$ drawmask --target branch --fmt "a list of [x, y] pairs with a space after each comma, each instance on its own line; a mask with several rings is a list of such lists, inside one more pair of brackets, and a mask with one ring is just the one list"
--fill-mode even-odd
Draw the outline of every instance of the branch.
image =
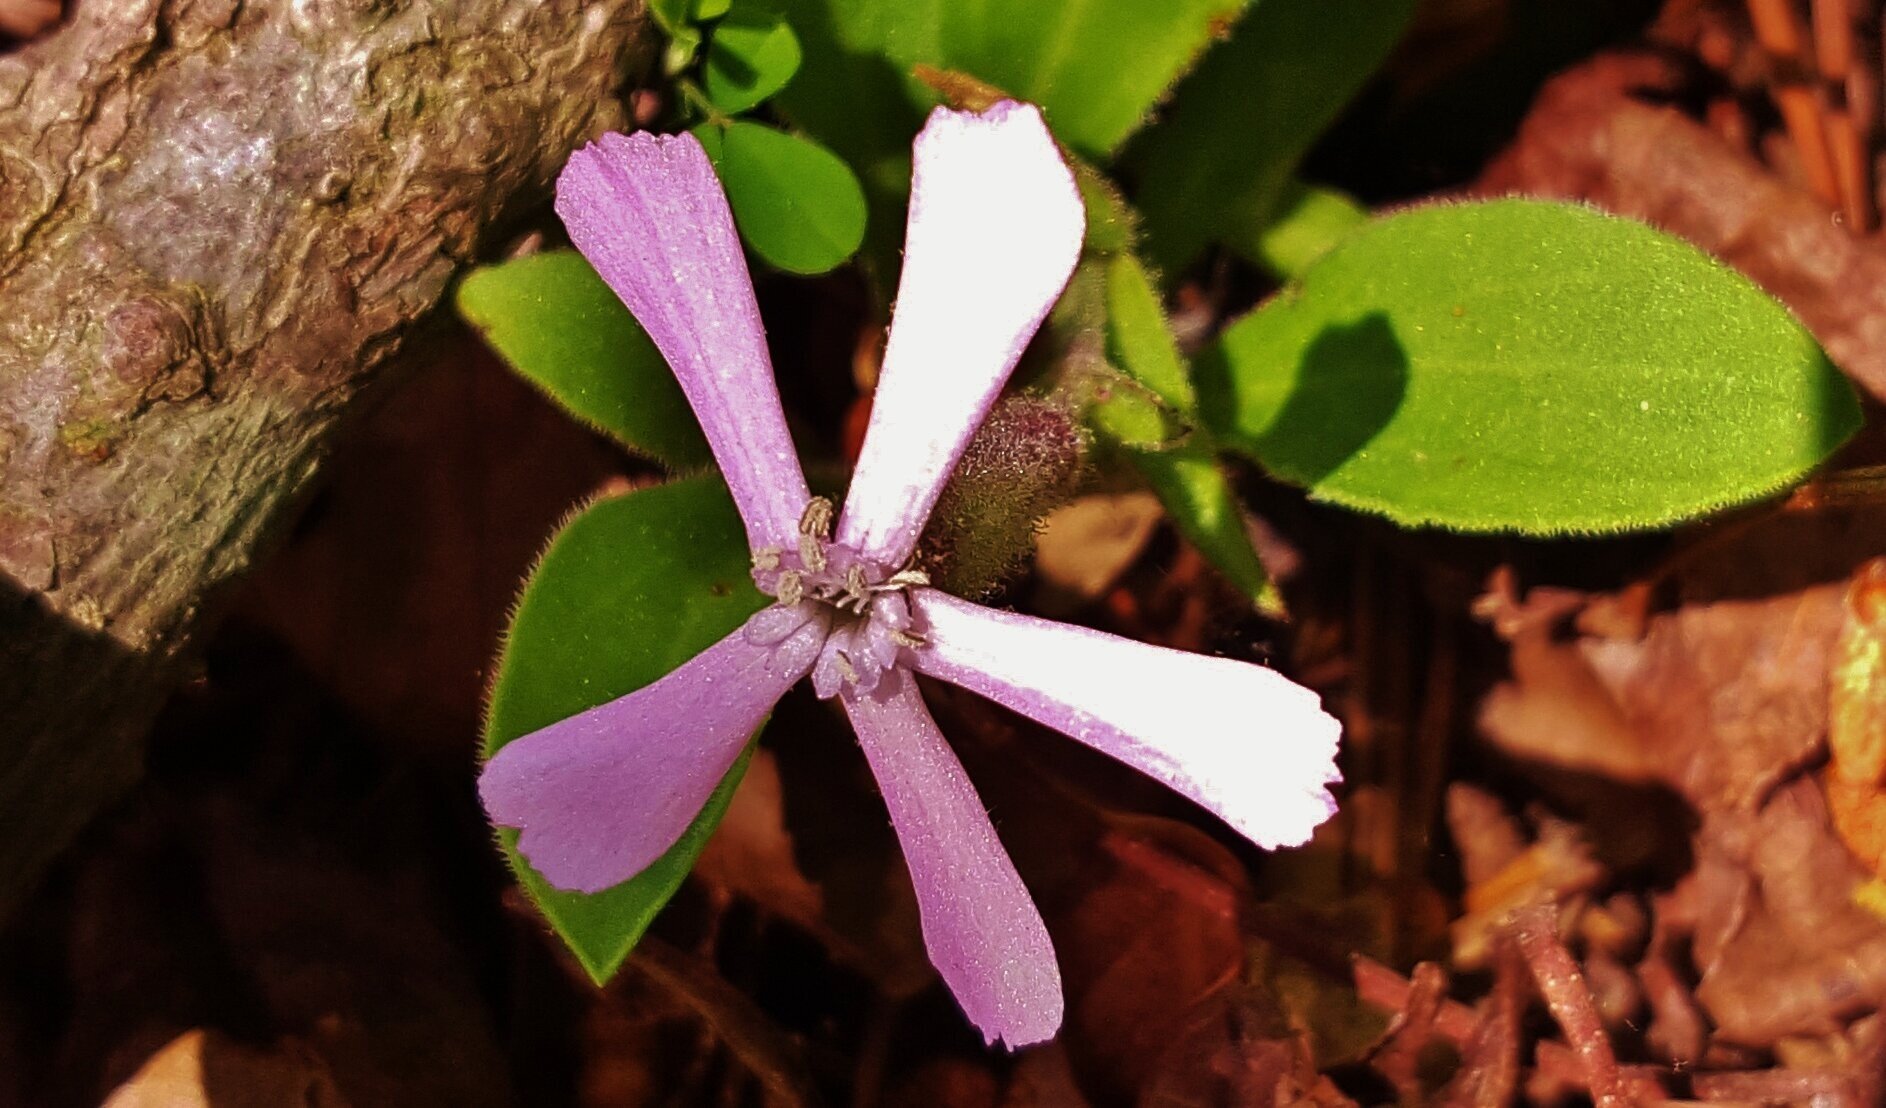
[[141, 736], [221, 602], [314, 479], [325, 446], [493, 227], [543, 195], [569, 151], [592, 132], [622, 124], [614, 93], [648, 36], [635, 0], [90, 0], [52, 37], [0, 61], [0, 806], [10, 833], [0, 837], [0, 914], [17, 904], [52, 856], [141, 770]]

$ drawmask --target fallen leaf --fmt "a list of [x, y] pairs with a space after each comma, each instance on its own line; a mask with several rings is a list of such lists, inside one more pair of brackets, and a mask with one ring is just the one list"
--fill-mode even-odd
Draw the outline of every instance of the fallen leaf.
[[266, 1048], [244, 1045], [219, 1032], [196, 1029], [181, 1034], [153, 1055], [135, 1074], [106, 1098], [102, 1108], [344, 1108], [349, 1103], [342, 1097], [324, 1063], [304, 1045], [290, 1041]]

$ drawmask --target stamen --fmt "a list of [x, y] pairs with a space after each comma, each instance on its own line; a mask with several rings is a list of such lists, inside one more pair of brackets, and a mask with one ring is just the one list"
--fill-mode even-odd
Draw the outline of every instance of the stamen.
[[833, 659], [845, 682], [854, 685], [859, 683], [859, 675], [849, 659], [841, 650], [833, 653]]
[[798, 550], [801, 562], [807, 570], [815, 574], [823, 572], [829, 565], [824, 544], [821, 538], [815, 534], [801, 533], [798, 542]]
[[891, 639], [899, 645], [907, 648], [916, 649], [927, 645], [927, 640], [920, 634], [904, 630], [893, 629], [889, 632]]
[[776, 598], [781, 605], [788, 607], [798, 604], [804, 597], [804, 584], [802, 575], [798, 571], [786, 570], [779, 575]]
[[814, 497], [807, 505], [799, 522], [798, 529], [802, 536], [814, 537], [821, 540], [829, 540], [834, 513], [834, 506], [831, 500], [823, 497]]
[[752, 557], [752, 565], [755, 570], [767, 572], [779, 569], [782, 551], [778, 548], [769, 546], [754, 551]]
[[897, 572], [878, 585], [873, 587], [873, 591], [894, 591], [899, 589], [930, 585], [930, 580], [926, 572], [913, 568], [907, 568]]

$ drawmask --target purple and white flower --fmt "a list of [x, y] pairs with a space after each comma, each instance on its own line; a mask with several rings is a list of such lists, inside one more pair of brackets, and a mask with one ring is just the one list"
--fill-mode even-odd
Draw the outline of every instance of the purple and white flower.
[[937, 109], [916, 141], [905, 258], [894, 320], [862, 454], [842, 511], [810, 495], [783, 416], [749, 276], [724, 194], [699, 143], [689, 135], [611, 134], [575, 153], [558, 182], [557, 208], [574, 241], [663, 351], [700, 421], [748, 530], [755, 582], [776, 603], [656, 683], [505, 745], [484, 768], [479, 791], [494, 823], [520, 829], [519, 850], [554, 887], [593, 892], [632, 878], [671, 847], [699, 812], [762, 719], [791, 685], [809, 674], [820, 697], [839, 697], [878, 781], [915, 883], [925, 943], [942, 977], [986, 1039], [1018, 1047], [1052, 1037], [1064, 1011], [1058, 966], [1043, 923], [962, 768], [924, 705], [914, 673], [958, 684], [1111, 755], [1203, 805], [1261, 847], [1301, 844], [1332, 811], [1338, 726], [1311, 692], [1260, 666], [1150, 646], [1078, 627], [984, 607], [934, 590], [911, 558], [941, 488], [1073, 270], [1083, 242], [1084, 212], [1074, 180], [1035, 107], [1005, 101], [980, 114]]

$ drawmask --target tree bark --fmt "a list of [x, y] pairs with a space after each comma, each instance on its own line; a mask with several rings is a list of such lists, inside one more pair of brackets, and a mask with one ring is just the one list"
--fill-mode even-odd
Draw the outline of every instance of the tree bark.
[[623, 125], [616, 92], [647, 39], [638, 0], [91, 0], [50, 38], [0, 60], [0, 817], [0, 915], [18, 903], [62, 846], [141, 772], [141, 737], [223, 599], [316, 477], [325, 445], [495, 226], [544, 194], [571, 148], [596, 131]]

